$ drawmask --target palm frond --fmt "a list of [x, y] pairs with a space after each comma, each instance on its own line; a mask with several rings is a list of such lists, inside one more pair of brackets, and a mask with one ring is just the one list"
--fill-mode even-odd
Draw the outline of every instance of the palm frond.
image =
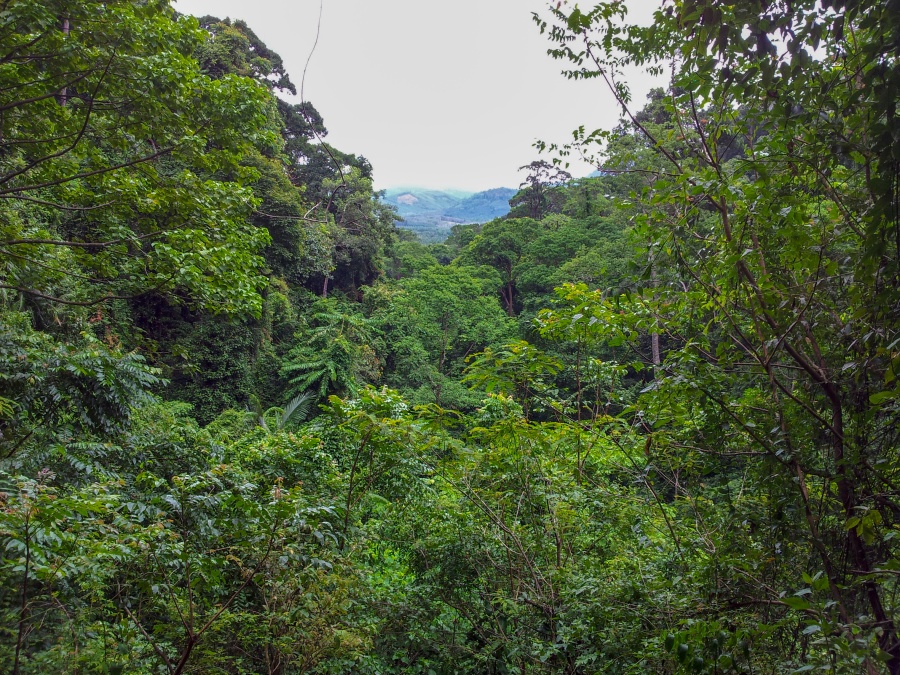
[[290, 421], [295, 416], [299, 421], [303, 421], [307, 417], [314, 398], [312, 393], [305, 391], [296, 396], [285, 406], [280, 419], [279, 427], [283, 429]]

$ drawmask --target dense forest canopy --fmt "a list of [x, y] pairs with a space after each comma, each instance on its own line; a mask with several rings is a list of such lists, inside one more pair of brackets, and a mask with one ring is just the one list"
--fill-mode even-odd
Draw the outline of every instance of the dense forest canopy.
[[[900, 2], [896, 0], [665, 0], [649, 26], [631, 25], [622, 2], [552, 3], [533, 18], [568, 77], [608, 91], [623, 111], [616, 129], [578, 129], [570, 146], [541, 146], [505, 216], [483, 224], [455, 225], [444, 243], [428, 244], [396, 226], [397, 216], [374, 189], [369, 161], [328, 144], [326, 122], [311, 103], [278, 98], [298, 91], [278, 54], [240, 20], [178, 15], [166, 0], [5, 0], [0, 8], [0, 663], [13, 675], [48, 673], [349, 673], [782, 674], [811, 672], [900, 675], [900, 119]], [[635, 65], [667, 76], [667, 85], [634, 102], [622, 72]], [[596, 177], [573, 179], [564, 164], [573, 153], [596, 159]]]

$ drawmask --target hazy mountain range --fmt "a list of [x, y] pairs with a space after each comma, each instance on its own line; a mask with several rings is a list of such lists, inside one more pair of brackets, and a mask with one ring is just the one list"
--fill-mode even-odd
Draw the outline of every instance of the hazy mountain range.
[[463, 223], [483, 223], [505, 215], [510, 211], [509, 200], [518, 192], [514, 188], [496, 188], [476, 193], [454, 190], [435, 190], [411, 187], [386, 189], [383, 200], [396, 207], [403, 220], [399, 225], [417, 232], [424, 241], [438, 241], [444, 239], [453, 225]]

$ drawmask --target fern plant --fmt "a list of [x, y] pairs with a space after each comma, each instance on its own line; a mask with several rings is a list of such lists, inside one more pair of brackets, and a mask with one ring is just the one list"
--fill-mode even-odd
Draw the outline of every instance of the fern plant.
[[341, 304], [337, 299], [321, 299], [314, 305], [309, 327], [298, 331], [296, 336], [298, 343], [287, 355], [280, 373], [290, 381], [292, 394], [313, 390], [320, 399], [329, 394], [354, 395], [360, 384], [378, 377], [379, 371], [375, 353], [370, 344], [375, 336], [368, 319]]

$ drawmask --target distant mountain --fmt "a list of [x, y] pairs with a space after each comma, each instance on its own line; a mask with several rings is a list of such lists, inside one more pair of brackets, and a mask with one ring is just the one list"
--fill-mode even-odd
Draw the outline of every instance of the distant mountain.
[[402, 217], [430, 214], [442, 214], [447, 210], [461, 204], [464, 200], [474, 195], [470, 192], [452, 191], [441, 191], [416, 188], [394, 188], [386, 191], [384, 201], [395, 206]]
[[475, 193], [453, 190], [442, 191], [417, 188], [393, 188], [385, 191], [384, 201], [396, 207], [403, 221], [398, 225], [416, 231], [424, 241], [442, 241], [449, 233], [450, 228], [455, 224], [468, 223], [483, 223], [506, 215], [510, 210], [509, 201], [518, 191], [510, 188], [497, 188]]
[[449, 217], [462, 219], [468, 223], [472, 222], [483, 223], [504, 216], [510, 211], [509, 200], [519, 191], [509, 188], [496, 188], [477, 193], [462, 201], [459, 205], [452, 207], [444, 213]]

